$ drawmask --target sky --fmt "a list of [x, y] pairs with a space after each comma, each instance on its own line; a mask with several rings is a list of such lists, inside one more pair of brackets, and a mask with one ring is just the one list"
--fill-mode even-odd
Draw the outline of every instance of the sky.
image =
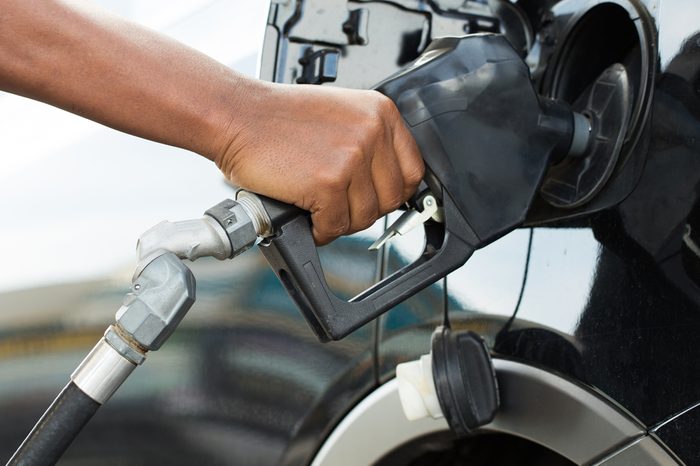
[[[233, 194], [214, 164], [192, 153], [130, 136], [41, 103], [4, 93], [0, 93], [0, 244], [0, 292], [50, 284], [108, 277], [116, 273], [129, 275], [134, 266], [136, 240], [141, 233], [162, 220], [176, 220], [200, 217], [204, 210]], [[262, 0], [181, 0], [177, 2], [162, 0], [102, 0], [93, 2], [115, 13], [162, 32], [209, 55], [220, 62], [251, 76], [255, 76], [257, 58], [262, 42], [268, 3]]]

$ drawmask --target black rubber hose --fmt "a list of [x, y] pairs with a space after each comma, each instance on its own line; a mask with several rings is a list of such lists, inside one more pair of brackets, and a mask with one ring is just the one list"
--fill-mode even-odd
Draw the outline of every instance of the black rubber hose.
[[35, 466], [54, 465], [92, 417], [101, 405], [82, 392], [74, 383], [70, 382], [61, 392], [34, 427], [7, 464], [10, 465]]

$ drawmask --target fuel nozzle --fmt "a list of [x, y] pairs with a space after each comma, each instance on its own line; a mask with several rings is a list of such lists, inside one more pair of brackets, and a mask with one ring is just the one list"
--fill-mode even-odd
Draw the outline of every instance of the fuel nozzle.
[[566, 103], [538, 95], [533, 86], [528, 67], [503, 36], [491, 34], [479, 34], [462, 37], [445, 37], [434, 40], [421, 57], [378, 85], [377, 89], [394, 101], [420, 149], [427, 167], [425, 180], [430, 190], [442, 204], [447, 196], [454, 202], [461, 216], [478, 238], [477, 248], [494, 240], [523, 223], [550, 167], [586, 153], [590, 145], [593, 128], [585, 114], [575, 111]]
[[573, 128], [569, 152], [563, 157], [553, 159], [540, 190], [541, 196], [546, 202], [555, 207], [565, 209], [576, 208], [592, 200], [605, 186], [619, 164], [618, 160], [626, 137], [632, 109], [633, 97], [626, 69], [622, 64], [613, 64], [603, 72], [589, 88], [572, 104]]
[[491, 243], [524, 223], [549, 169], [589, 153], [596, 129], [582, 112], [575, 112], [565, 103], [539, 96], [533, 87], [527, 65], [504, 37], [492, 34], [479, 34], [460, 37], [445, 37], [434, 40], [420, 57], [374, 88], [392, 99], [416, 142], [425, 161], [426, 171], [421, 188], [408, 209], [371, 247], [378, 248], [391, 238], [421, 226], [425, 232], [424, 248], [418, 259], [348, 301], [337, 297], [328, 285], [313, 239], [308, 216], [272, 214], [286, 210], [269, 207], [270, 200], [263, 200], [275, 231], [259, 245], [272, 268], [319, 338], [324, 341], [340, 339], [464, 264], [474, 251]]
[[592, 127], [590, 119], [584, 114], [573, 111], [569, 105], [565, 102], [540, 96], [540, 102], [543, 110], [540, 119], [540, 126], [553, 131], [560, 135], [550, 160], [550, 165], [555, 165], [568, 158], [577, 158], [586, 153], [591, 139]]

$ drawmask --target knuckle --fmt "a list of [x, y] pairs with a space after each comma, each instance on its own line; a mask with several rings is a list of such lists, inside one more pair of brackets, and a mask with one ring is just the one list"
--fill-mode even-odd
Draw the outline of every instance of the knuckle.
[[396, 113], [396, 109], [395, 105], [391, 99], [381, 93], [377, 93], [378, 98], [377, 101], [377, 107], [381, 115], [385, 117], [393, 117]]
[[383, 139], [385, 132], [385, 128], [384, 123], [380, 115], [376, 113], [371, 113], [364, 121], [363, 127], [364, 139], [367, 143], [373, 144], [377, 141]]
[[357, 231], [363, 230], [371, 226], [376, 220], [380, 216], [379, 207], [375, 204], [365, 208], [353, 226]]
[[366, 151], [362, 149], [359, 145], [355, 145], [346, 150], [345, 158], [347, 169], [353, 169], [358, 166], [363, 164], [365, 160], [366, 156]]
[[320, 169], [315, 172], [315, 182], [321, 189], [333, 192], [341, 191], [347, 183], [346, 177], [342, 171], [335, 169], [336, 170], [326, 169]]
[[384, 123], [392, 118], [396, 109], [391, 99], [376, 91], [370, 91], [371, 100], [369, 98], [365, 107], [365, 113], [364, 120], [371, 129], [375, 130], [384, 129]]
[[425, 169], [423, 164], [416, 163], [415, 166], [411, 167], [408, 172], [405, 176], [405, 183], [411, 187], [416, 188], [423, 178]]
[[381, 192], [377, 194], [380, 201], [380, 213], [384, 214], [395, 211], [405, 200], [407, 196], [406, 186], [400, 178], [396, 177], [392, 177], [390, 182], [384, 184], [381, 188]]
[[350, 226], [349, 222], [344, 221], [335, 224], [325, 232], [327, 236], [333, 238], [344, 235], [350, 230]]
[[323, 214], [317, 214], [313, 219], [314, 227], [320, 237], [324, 239], [324, 242], [328, 241], [328, 242], [339, 236], [346, 234], [350, 228], [350, 223], [348, 218], [340, 218], [343, 216], [334, 212], [327, 212]]
[[352, 231], [353, 233], [355, 232], [362, 231], [370, 227], [374, 222], [374, 220], [371, 221], [367, 220], [360, 223], [358, 223]]
[[402, 205], [404, 201], [402, 193], [396, 193], [387, 199], [383, 204], [382, 213], [387, 213], [392, 212], [398, 209]]

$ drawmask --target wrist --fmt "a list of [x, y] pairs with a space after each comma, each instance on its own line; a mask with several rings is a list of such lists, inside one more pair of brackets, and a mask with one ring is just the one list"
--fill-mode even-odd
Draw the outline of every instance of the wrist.
[[231, 83], [227, 83], [227, 89], [216, 98], [206, 117], [208, 129], [208, 147], [203, 155], [216, 163], [219, 168], [228, 176], [233, 160], [244, 140], [247, 132], [254, 131], [254, 121], [266, 112], [264, 108], [270, 89], [270, 84], [265, 82], [241, 76], [234, 76]]

